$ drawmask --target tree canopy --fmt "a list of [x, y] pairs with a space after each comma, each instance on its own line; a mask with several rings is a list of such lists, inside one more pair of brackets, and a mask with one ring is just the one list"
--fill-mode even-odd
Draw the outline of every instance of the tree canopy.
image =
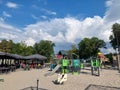
[[79, 54], [80, 58], [84, 58], [84, 59], [88, 58], [92, 56], [96, 56], [97, 54], [97, 53], [101, 50], [99, 49], [104, 47], [105, 49], [106, 44], [103, 40], [96, 38], [98, 37], [93, 37], [91, 38], [85, 38], [81, 41], [80, 41], [78, 45], [79, 49]]
[[120, 24], [116, 23], [114, 25], [113, 23], [112, 30], [113, 35], [110, 35], [109, 40], [110, 38], [110, 42], [113, 48], [116, 50], [116, 47], [117, 49], [119, 44], [120, 46]]
[[11, 40], [5, 40], [5, 39], [1, 41], [0, 44], [0, 51], [3, 52], [16, 54], [26, 56], [34, 54], [39, 54], [47, 57], [48, 59], [48, 61], [53, 53], [54, 55], [54, 49], [52, 48], [56, 45], [51, 41], [47, 40], [42, 40], [38, 43], [35, 43], [34, 46], [27, 46], [24, 42], [16, 43], [15, 43]]
[[54, 49], [52, 48], [56, 45], [51, 41], [46, 40], [42, 40], [38, 43], [35, 43], [34, 48], [34, 53], [36, 53], [46, 56], [48, 59], [49, 61], [51, 57], [54, 53]]

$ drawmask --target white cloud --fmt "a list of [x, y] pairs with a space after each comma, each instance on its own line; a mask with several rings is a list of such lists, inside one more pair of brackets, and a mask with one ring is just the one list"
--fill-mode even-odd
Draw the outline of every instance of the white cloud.
[[19, 29], [7, 24], [5, 24], [5, 22], [0, 21], [0, 38], [3, 39], [8, 39], [6, 40], [10, 39], [16, 42], [20, 42], [21, 40], [25, 38], [26, 37], [22, 34], [23, 32]]
[[0, 22], [4, 22], [4, 20], [1, 16], [0, 18]]
[[[109, 41], [109, 37], [111, 33], [111, 23], [106, 25], [106, 24], [102, 18], [98, 16], [94, 16], [93, 18], [87, 18], [82, 21], [79, 20], [72, 17], [68, 17], [59, 19], [58, 18], [50, 20], [51, 21], [42, 21], [35, 24], [28, 25], [25, 29], [26, 33], [26, 36], [27, 34], [30, 38], [30, 36], [37, 39], [38, 38], [40, 37], [42, 39], [46, 39], [56, 42], [62, 42], [75, 43], [78, 39], [80, 40], [86, 37], [91, 37], [95, 36], [99, 38], [106, 40], [104, 41]], [[32, 33], [29, 33], [30, 32]]]
[[113, 0], [110, 0], [106, 1], [106, 6], [109, 7], [113, 4], [113, 2], [112, 4]]
[[53, 11], [45, 9], [43, 9], [41, 10], [50, 15], [56, 15], [57, 13]]
[[4, 38], [7, 39], [14, 39], [18, 37], [18, 36], [13, 34], [7, 33], [2, 32], [1, 34], [0, 32], [0, 37], [4, 39]]
[[8, 2], [6, 5], [7, 7], [12, 8], [18, 8], [18, 4], [12, 2]]
[[112, 53], [116, 53], [116, 51], [111, 47], [110, 47], [106, 49], [101, 48], [101, 50], [100, 48], [101, 52], [103, 52], [105, 54]]
[[38, 20], [36, 19], [40, 19], [38, 17], [32, 14], [31, 16], [32, 18]]
[[47, 16], [43, 15], [42, 14], [41, 18], [46, 19], [47, 19]]
[[30, 37], [26, 39], [25, 42], [27, 46], [33, 46], [35, 43], [36, 41], [32, 38]]
[[3, 16], [6, 17], [13, 17], [5, 11], [3, 11]]
[[120, 18], [120, 0], [109, 0], [106, 2], [107, 10], [105, 13], [105, 16], [104, 17], [107, 22], [114, 22]]

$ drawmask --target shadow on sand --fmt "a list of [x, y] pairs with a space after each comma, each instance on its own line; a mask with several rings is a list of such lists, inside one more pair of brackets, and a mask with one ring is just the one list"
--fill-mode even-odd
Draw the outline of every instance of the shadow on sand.
[[82, 74], [86, 74], [90, 75], [92, 73], [88, 72], [83, 71], [79, 72]]
[[86, 90], [120, 90], [120, 87], [113, 87], [107, 86], [97, 85], [92, 84], [88, 85], [85, 89]]
[[30, 86], [32, 87], [27, 87], [23, 89], [20, 90], [49, 90], [47, 89], [46, 89], [34, 87]]

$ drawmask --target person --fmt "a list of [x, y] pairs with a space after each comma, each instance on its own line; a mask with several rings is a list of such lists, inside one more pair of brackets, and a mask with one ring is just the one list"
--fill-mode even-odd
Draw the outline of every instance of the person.
[[24, 67], [21, 67], [24, 65], [22, 64], [24, 63], [20, 62], [20, 69]]
[[34, 62], [33, 64], [32, 62], [30, 67], [33, 68], [34, 68]]
[[38, 67], [39, 70], [41, 68], [41, 64], [39, 62]]
[[25, 63], [23, 61], [21, 65], [22, 65], [22, 69], [23, 68], [25, 67]]

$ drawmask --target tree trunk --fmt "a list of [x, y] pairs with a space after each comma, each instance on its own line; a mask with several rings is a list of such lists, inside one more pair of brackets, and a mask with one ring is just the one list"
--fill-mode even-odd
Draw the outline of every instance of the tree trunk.
[[118, 68], [120, 74], [120, 46], [118, 49]]

